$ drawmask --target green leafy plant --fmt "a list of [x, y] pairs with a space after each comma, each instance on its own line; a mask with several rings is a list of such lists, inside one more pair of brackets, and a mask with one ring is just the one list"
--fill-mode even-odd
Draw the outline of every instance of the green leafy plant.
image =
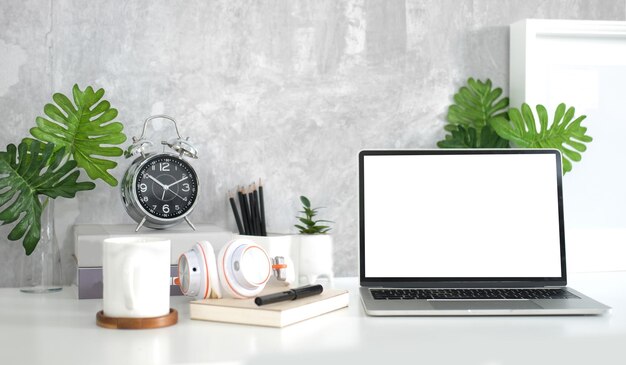
[[448, 109], [447, 118], [448, 124], [443, 128], [451, 134], [446, 135], [444, 140], [439, 142], [438, 146], [442, 148], [503, 148], [508, 147], [508, 142], [504, 140], [494, 132], [490, 124], [491, 119], [502, 117], [506, 118], [506, 109], [509, 104], [509, 99], [502, 96], [502, 88], [492, 88], [491, 80], [482, 81], [469, 78], [466, 86], [461, 87], [454, 97], [454, 103]]
[[582, 157], [580, 153], [586, 151], [586, 144], [592, 141], [592, 137], [586, 135], [587, 128], [580, 125], [587, 116], [583, 115], [574, 119], [575, 107], [566, 108], [564, 103], [559, 104], [555, 112], [552, 123], [549, 127], [549, 118], [546, 108], [540, 104], [536, 106], [537, 115], [539, 120], [539, 130], [531, 107], [524, 103], [520, 110], [515, 108], [509, 110], [510, 121], [500, 118], [492, 121], [492, 126], [500, 136], [507, 139], [517, 147], [528, 148], [556, 148], [562, 152], [563, 162], [563, 172], [569, 172], [572, 168], [572, 161], [580, 161]]
[[436, 144], [441, 148], [509, 148], [510, 146], [509, 141], [500, 137], [490, 125], [486, 125], [479, 129], [469, 126], [462, 126], [460, 125], [455, 127], [446, 138]]
[[17, 147], [13, 144], [9, 144], [4, 152], [0, 152], [0, 220], [4, 225], [17, 222], [8, 235], [8, 239], [12, 241], [21, 240], [27, 256], [32, 253], [40, 240], [41, 219], [42, 211], [50, 198], [54, 199], [58, 197], [74, 198], [77, 192], [95, 189], [94, 182], [77, 182], [80, 175], [78, 167], [82, 167], [93, 180], [100, 178], [111, 185], [117, 185], [117, 180], [106, 171], [116, 166], [115, 162], [106, 159], [92, 157], [96, 155], [108, 157], [119, 156], [123, 153], [120, 148], [103, 146], [123, 143], [126, 139], [122, 123], [112, 121], [117, 115], [117, 111], [111, 107], [108, 101], [102, 99], [105, 90], [94, 91], [91, 86], [82, 91], [74, 84], [73, 93], [75, 105], [63, 94], [57, 93], [53, 95], [53, 99], [60, 107], [48, 103], [44, 108], [44, 112], [50, 119], [40, 117], [36, 119], [37, 127], [30, 130], [34, 138], [25, 138]]
[[0, 213], [0, 219], [6, 224], [19, 220], [8, 236], [8, 240], [15, 241], [23, 238], [23, 245], [27, 255], [31, 254], [35, 248], [40, 238], [40, 221], [43, 208], [38, 195], [43, 195], [53, 198], [60, 197], [73, 198], [78, 191], [94, 189], [95, 184], [91, 182], [76, 182], [80, 172], [75, 169], [77, 162], [72, 160], [63, 162], [65, 150], [62, 148], [54, 153], [54, 144], [43, 144], [35, 140], [29, 146], [23, 142], [17, 147], [12, 144], [8, 145], [6, 152], [0, 152], [0, 188], [2, 192], [0, 196], [0, 206], [4, 206]]
[[316, 220], [314, 219], [317, 213], [320, 208], [311, 208], [311, 204], [309, 199], [304, 196], [300, 196], [300, 200], [303, 206], [303, 210], [299, 212], [304, 214], [304, 217], [296, 217], [303, 225], [297, 224], [296, 226], [301, 234], [324, 234], [330, 231], [331, 228], [327, 225], [318, 225], [318, 223], [333, 223], [332, 221], [324, 220]]
[[447, 118], [448, 123], [444, 128], [448, 133], [437, 145], [441, 148], [508, 148], [512, 147], [531, 148], [556, 148], [562, 152], [564, 173], [571, 171], [572, 167], [572, 161], [580, 161], [582, 157], [580, 153], [586, 150], [586, 143], [592, 142], [592, 138], [586, 134], [587, 128], [581, 126], [581, 122], [587, 117], [583, 115], [574, 119], [575, 108], [567, 108], [563, 103], [557, 107], [552, 124], [548, 128], [548, 114], [544, 106], [540, 105], [536, 106], [539, 121], [538, 125], [530, 107], [524, 103], [521, 109], [513, 108], [508, 109], [509, 103], [508, 98], [502, 96], [502, 88], [493, 88], [490, 80], [482, 81], [469, 78], [466, 86], [461, 87], [458, 93], [454, 95], [454, 104], [449, 107]]
[[63, 148], [71, 155], [80, 168], [84, 169], [92, 180], [101, 179], [111, 186], [116, 186], [119, 182], [107, 171], [117, 166], [116, 162], [95, 156], [114, 157], [121, 156], [123, 152], [121, 148], [109, 146], [102, 146], [103, 144], [112, 145], [120, 144], [126, 141], [126, 136], [122, 133], [123, 124], [119, 122], [111, 122], [117, 117], [118, 113], [116, 109], [112, 108], [107, 100], [102, 100], [105, 92], [102, 88], [96, 91], [90, 86], [83, 91], [75, 84], [72, 91], [74, 104], [67, 96], [60, 93], [54, 93], [53, 100], [56, 104], [45, 104], [44, 113], [49, 119], [42, 117], [36, 117], [36, 126], [29, 131], [33, 137], [41, 141], [54, 143], [57, 150]]

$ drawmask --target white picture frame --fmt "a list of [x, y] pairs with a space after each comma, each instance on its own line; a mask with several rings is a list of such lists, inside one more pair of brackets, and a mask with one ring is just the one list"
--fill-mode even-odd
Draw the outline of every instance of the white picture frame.
[[594, 140], [590, 143], [580, 162], [574, 163], [573, 170], [564, 176], [564, 197], [568, 272], [626, 270], [626, 150], [620, 140], [626, 136], [626, 113], [619, 112], [626, 103], [626, 94], [623, 90], [626, 84], [626, 21], [594, 21], [527, 19], [510, 25], [510, 107], [519, 107], [524, 101], [534, 109], [538, 103], [547, 107], [551, 119], [557, 105], [562, 102], [576, 107], [576, 116], [584, 114], [588, 117], [583, 123]]

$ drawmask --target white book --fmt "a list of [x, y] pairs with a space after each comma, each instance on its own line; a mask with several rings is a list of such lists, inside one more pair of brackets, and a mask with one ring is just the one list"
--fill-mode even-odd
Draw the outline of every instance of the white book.
[[190, 302], [190, 313], [191, 319], [275, 327], [283, 327], [330, 312], [347, 307], [349, 302], [349, 293], [345, 290], [325, 289], [321, 294], [299, 299], [258, 306], [254, 303], [254, 299], [211, 299], [199, 300]]

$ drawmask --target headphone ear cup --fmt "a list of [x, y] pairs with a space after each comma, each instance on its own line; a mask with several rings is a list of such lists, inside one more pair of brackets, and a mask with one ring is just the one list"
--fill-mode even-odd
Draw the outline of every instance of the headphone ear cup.
[[194, 246], [194, 250], [198, 251], [199, 255], [200, 266], [201, 273], [202, 271], [200, 290], [197, 297], [201, 299], [214, 298], [221, 298], [221, 291], [219, 279], [217, 271], [215, 253], [213, 248], [209, 241], [200, 241]]
[[224, 246], [219, 252], [217, 256], [216, 265], [220, 282], [220, 287], [224, 286], [223, 287], [224, 291], [224, 295], [228, 294], [229, 297], [240, 298], [240, 299], [245, 298], [233, 290], [226, 272], [225, 271], [224, 263], [226, 254], [226, 252], [233, 243], [235, 241], [231, 241]]
[[269, 257], [263, 248], [258, 245], [251, 240], [239, 238], [230, 242], [221, 249], [217, 258], [217, 269], [224, 294], [236, 298], [247, 298], [256, 296], [262, 291], [271, 275], [271, 263]]
[[209, 247], [211, 252], [209, 261], [207, 262], [207, 266], [209, 274], [209, 278], [211, 287], [210, 297], [215, 299], [220, 299], [223, 297], [222, 293], [220, 277], [219, 277], [216, 260], [215, 252], [212, 246]]

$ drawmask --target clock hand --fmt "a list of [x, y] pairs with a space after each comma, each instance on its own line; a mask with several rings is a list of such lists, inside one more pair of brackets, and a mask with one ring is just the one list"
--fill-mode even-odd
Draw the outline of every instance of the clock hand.
[[164, 200], [165, 194], [168, 190], [169, 191], [181, 199], [184, 199], [178, 194], [169, 188], [187, 179], [189, 177], [185, 177], [176, 181], [172, 184], [166, 185], [162, 183], [152, 176], [148, 174], [146, 174], [147, 177], [155, 182], [160, 186], [163, 188], [163, 192], [161, 200]]
[[162, 183], [158, 180], [152, 176], [148, 174], [146, 174], [147, 177], [155, 182], [160, 186], [163, 188], [163, 192], [161, 200], [164, 200], [165, 192], [168, 191], [168, 186]]
[[146, 174], [147, 177], [155, 182], [165, 190], [169, 189], [168, 188], [168, 186], [162, 183], [158, 180], [152, 176], [148, 174]]
[[172, 190], [170, 189], [168, 189], [168, 191], [175, 195], [177, 197], [181, 199], [182, 201], [184, 198]]
[[174, 182], [174, 183], [167, 185], [167, 187], [168, 189], [173, 186], [187, 179], [189, 177], [185, 177], [179, 180]]

